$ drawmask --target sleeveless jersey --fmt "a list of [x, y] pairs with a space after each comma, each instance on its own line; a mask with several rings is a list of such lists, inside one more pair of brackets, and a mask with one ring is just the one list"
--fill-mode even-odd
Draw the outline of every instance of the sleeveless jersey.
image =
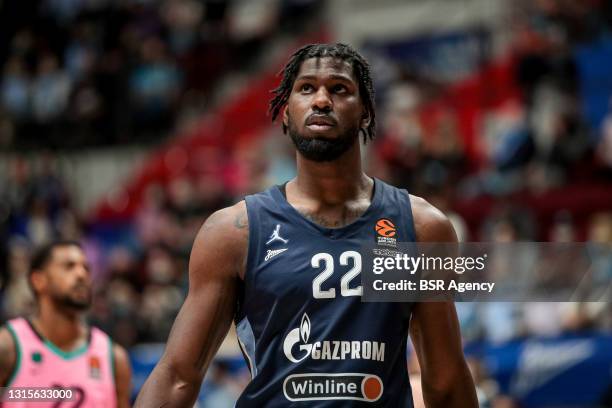
[[79, 349], [70, 352], [66, 352], [58, 348], [48, 340], [43, 338], [25, 318], [16, 318], [8, 322], [7, 326], [15, 342], [17, 359], [14, 372], [7, 386], [11, 387], [40, 387], [51, 388], [55, 387], [72, 388], [74, 395], [74, 399], [60, 404], [56, 402], [5, 402], [0, 406], [13, 408], [30, 407], [43, 408], [54, 407], [107, 408], [116, 407], [116, 391], [114, 381], [112, 343], [110, 337], [95, 327], [91, 328], [88, 343]]
[[394, 242], [407, 242], [416, 240], [408, 193], [375, 179], [373, 196], [370, 206], [360, 218], [342, 228], [325, 228], [307, 219], [288, 203], [279, 186], [245, 198], [249, 223], [249, 240], [247, 264], [236, 319], [239, 342], [250, 369], [252, 378], [237, 402], [236, 407], [403, 407], [412, 407], [412, 398], [407, 371], [407, 341], [412, 303], [362, 303], [360, 274], [362, 265], [360, 250], [364, 243], [383, 242], [391, 247]]

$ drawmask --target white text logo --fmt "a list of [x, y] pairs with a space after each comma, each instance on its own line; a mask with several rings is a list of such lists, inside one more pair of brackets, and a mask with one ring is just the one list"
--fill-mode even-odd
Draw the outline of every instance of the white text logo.
[[374, 402], [380, 399], [383, 393], [384, 388], [382, 380], [376, 375], [360, 373], [305, 373], [303, 374], [294, 374], [287, 377], [283, 384], [283, 391], [286, 398], [291, 401], [336, 400], [355, 400], [367, 402]]
[[[311, 323], [308, 315], [304, 313], [299, 328], [292, 329], [287, 335], [283, 344], [283, 351], [288, 360], [294, 363], [298, 363], [308, 357], [314, 360], [344, 360], [348, 359], [363, 360], [384, 361], [385, 355], [385, 343], [374, 341], [337, 341], [333, 340], [317, 341], [312, 343], [308, 343], [311, 329]], [[294, 350], [298, 344], [297, 350]]]
[[283, 249], [273, 250], [267, 250], [266, 256], [265, 256], [264, 260], [267, 261], [272, 258], [281, 253], [287, 250], [289, 248], [281, 248]]

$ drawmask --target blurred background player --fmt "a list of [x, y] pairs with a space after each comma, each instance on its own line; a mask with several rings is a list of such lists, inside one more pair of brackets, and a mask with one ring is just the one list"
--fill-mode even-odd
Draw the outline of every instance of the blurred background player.
[[[81, 247], [76, 241], [57, 241], [44, 246], [33, 258], [30, 273], [30, 283], [37, 302], [37, 310], [33, 315], [10, 320], [0, 330], [0, 385], [7, 387], [35, 387], [72, 389], [75, 397], [72, 403], [82, 407], [129, 407], [129, 396], [131, 385], [130, 367], [126, 351], [120, 346], [113, 343], [110, 337], [97, 328], [86, 324], [83, 313], [91, 306], [92, 292], [89, 264]], [[57, 406], [57, 402], [4, 402], [4, 407], [30, 407]]]

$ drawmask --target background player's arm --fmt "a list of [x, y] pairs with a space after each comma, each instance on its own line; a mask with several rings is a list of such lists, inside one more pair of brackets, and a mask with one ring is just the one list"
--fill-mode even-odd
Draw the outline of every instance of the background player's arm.
[[[411, 318], [410, 332], [421, 369], [421, 382], [423, 395], [427, 408], [443, 407], [448, 408], [477, 408], [478, 404], [474, 384], [463, 354], [458, 320], [453, 302], [422, 302], [416, 304]], [[424, 200], [411, 195], [411, 202], [418, 242], [457, 242], [455, 231], [446, 216]]]
[[124, 348], [116, 344], [113, 344], [114, 371], [114, 375], [116, 387], [117, 400], [118, 408], [130, 408], [131, 379], [131, 369], [127, 352]]
[[0, 387], [6, 386], [15, 367], [16, 361], [16, 353], [14, 341], [9, 331], [6, 327], [1, 327], [0, 330]]
[[240, 202], [232, 207], [221, 210], [213, 214], [205, 223], [195, 239], [189, 263], [189, 290], [188, 295], [175, 321], [166, 346], [165, 352], [140, 392], [135, 407], [185, 407], [193, 405], [197, 397], [201, 383], [210, 362], [228, 331], [235, 311], [237, 282], [245, 265], [248, 240], [248, 225], [245, 202]]

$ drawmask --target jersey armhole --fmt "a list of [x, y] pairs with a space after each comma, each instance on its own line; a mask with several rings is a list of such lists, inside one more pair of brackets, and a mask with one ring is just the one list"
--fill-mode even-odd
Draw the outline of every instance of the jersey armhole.
[[256, 248], [258, 241], [258, 233], [256, 230], [256, 226], [259, 224], [257, 219], [257, 214], [254, 212], [249, 204], [250, 196], [246, 196], [245, 199], [245, 203], [247, 215], [248, 225], [248, 241], [246, 258], [244, 275], [243, 279], [243, 283], [245, 286], [249, 283], [250, 277], [249, 271], [253, 269], [254, 258], [257, 252]]
[[113, 347], [113, 342], [110, 336], [107, 335], [109, 348], [109, 354], [111, 373], [111, 378], [114, 385], [116, 386], [116, 376], [115, 357]]
[[253, 247], [255, 246], [254, 224], [255, 224], [254, 216], [251, 212], [251, 210], [249, 207], [249, 198], [248, 196], [244, 198], [244, 206], [246, 207], [247, 217], [247, 221], [249, 224], [249, 237], [247, 247], [247, 252], [246, 259], [244, 263], [244, 273], [242, 281], [245, 286], [249, 278], [249, 270], [253, 261], [252, 258], [255, 251]]
[[407, 202], [407, 207], [402, 206], [402, 211], [406, 212], [407, 219], [409, 219], [409, 222], [407, 226], [408, 230], [408, 236], [412, 241], [416, 243], [417, 241], [416, 231], [413, 214], [409, 191], [406, 189], [400, 190], [404, 192], [406, 196]]
[[19, 371], [21, 363], [22, 353], [19, 341], [18, 342], [18, 337], [10, 322], [6, 322], [6, 326], [10, 334], [13, 339], [15, 345], [16, 359], [14, 367], [10, 376], [4, 387], [10, 387], [17, 375]]

